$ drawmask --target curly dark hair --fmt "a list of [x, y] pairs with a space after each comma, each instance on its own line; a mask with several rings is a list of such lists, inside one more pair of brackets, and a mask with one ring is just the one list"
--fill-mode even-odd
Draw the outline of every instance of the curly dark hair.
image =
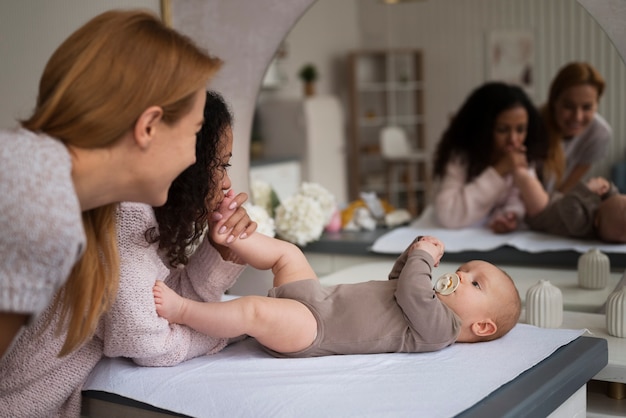
[[500, 82], [487, 82], [473, 91], [453, 118], [437, 146], [433, 171], [434, 177], [442, 178], [445, 174], [446, 166], [453, 156], [464, 156], [467, 160], [468, 165], [467, 180], [470, 181], [492, 164], [494, 142], [493, 137], [493, 131], [497, 117], [502, 112], [521, 105], [526, 109], [528, 116], [528, 125], [525, 143], [528, 162], [539, 161], [546, 157], [547, 142], [544, 128], [538, 110], [520, 87]]
[[173, 182], [169, 190], [167, 202], [162, 206], [153, 208], [159, 228], [151, 227], [145, 233], [146, 240], [150, 243], [159, 242], [159, 249], [165, 251], [171, 267], [187, 264], [190, 251], [200, 240], [207, 226], [209, 211], [207, 204], [221, 189], [221, 178], [224, 174], [220, 154], [223, 144], [222, 140], [227, 129], [232, 126], [233, 116], [220, 93], [208, 91], [206, 95], [206, 103], [204, 109], [204, 124], [197, 135], [196, 148], [196, 162], [180, 174]]

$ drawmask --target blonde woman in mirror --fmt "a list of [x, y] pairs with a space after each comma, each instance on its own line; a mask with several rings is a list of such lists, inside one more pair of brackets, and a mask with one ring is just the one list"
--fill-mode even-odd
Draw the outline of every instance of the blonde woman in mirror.
[[626, 195], [619, 193], [618, 188], [603, 177], [594, 177], [584, 182], [579, 182], [576, 186], [566, 193], [555, 192], [548, 194], [539, 180], [527, 171], [520, 168], [515, 171], [515, 181], [525, 205], [526, 211], [525, 221], [529, 229], [561, 236], [588, 239], [596, 239], [611, 243], [626, 243]]
[[[440, 350], [456, 342], [475, 342], [493, 340], [507, 333], [518, 320], [521, 306], [518, 292], [511, 278], [496, 266], [483, 261], [471, 261], [460, 266], [451, 292], [436, 293], [431, 280], [432, 268], [438, 265], [444, 251], [444, 245], [439, 239], [430, 236], [418, 237], [397, 260], [388, 279], [326, 287], [322, 286], [301, 250], [291, 243], [255, 233], [246, 239], [234, 242], [229, 246], [252, 266], [258, 269], [271, 269], [274, 275], [274, 286], [267, 296], [246, 296], [223, 302], [205, 303], [183, 298], [158, 281], [154, 288], [157, 313], [172, 323], [184, 324], [208, 335], [226, 338], [248, 335], [255, 338], [274, 355], [280, 357], [309, 357], [339, 354], [359, 354], [397, 352], [423, 352]], [[224, 241], [216, 232], [213, 240]]]
[[574, 188], [588, 173], [594, 164], [606, 157], [609, 145], [612, 139], [612, 129], [605, 119], [597, 112], [599, 102], [605, 87], [605, 81], [598, 71], [587, 62], [571, 62], [561, 68], [551, 83], [547, 103], [541, 108], [541, 115], [548, 132], [548, 153], [546, 159], [538, 168], [538, 173], [546, 190], [550, 193], [554, 191], [567, 192]]
[[[186, 37], [169, 28], [157, 17], [144, 11], [112, 10], [96, 16], [74, 32], [52, 54], [43, 71], [34, 112], [18, 129], [0, 132], [0, 231], [0, 255], [2, 259], [0, 279], [0, 360], [0, 409], [2, 415], [14, 417], [53, 416], [76, 417], [80, 415], [81, 384], [101, 357], [102, 350], [92, 338], [99, 320], [115, 298], [119, 276], [119, 259], [117, 246], [115, 216], [118, 201], [133, 201], [160, 207], [166, 200], [169, 186], [176, 176], [195, 161], [196, 134], [202, 127], [206, 85], [221, 65], [221, 61], [201, 50]], [[63, 366], [68, 373], [56, 372]]]

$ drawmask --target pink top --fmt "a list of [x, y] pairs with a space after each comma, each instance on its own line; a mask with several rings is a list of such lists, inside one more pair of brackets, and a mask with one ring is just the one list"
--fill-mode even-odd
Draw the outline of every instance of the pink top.
[[[157, 316], [154, 304], [152, 289], [156, 279], [164, 280], [168, 286], [187, 298], [206, 301], [219, 301], [226, 290], [232, 286], [244, 268], [239, 258], [233, 262], [223, 260], [217, 250], [205, 238], [201, 243], [185, 268], [169, 269], [157, 252], [158, 244], [146, 244], [144, 232], [156, 223], [153, 211], [149, 205], [134, 203], [122, 203], [117, 219], [120, 230], [127, 234], [119, 234], [119, 251], [122, 262], [118, 295], [114, 305], [102, 321], [102, 335], [104, 342], [104, 354], [109, 357], [123, 356], [132, 358], [137, 364], [148, 366], [170, 366], [201, 355], [212, 354], [222, 349], [228, 340], [208, 337], [185, 326], [171, 325], [163, 318]], [[123, 260], [135, 260], [131, 264]]]
[[462, 158], [457, 157], [447, 163], [445, 175], [441, 180], [434, 201], [434, 211], [438, 221], [443, 227], [455, 229], [485, 224], [494, 216], [500, 213], [512, 212], [516, 214], [520, 222], [525, 213], [524, 206], [519, 195], [519, 191], [513, 184], [513, 175], [502, 176], [492, 167], [487, 168], [471, 181], [467, 183], [467, 165]]

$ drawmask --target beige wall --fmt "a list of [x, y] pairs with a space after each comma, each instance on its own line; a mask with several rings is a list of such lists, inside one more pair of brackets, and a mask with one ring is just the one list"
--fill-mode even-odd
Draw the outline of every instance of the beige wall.
[[16, 118], [24, 118], [29, 116], [35, 104], [39, 80], [47, 60], [60, 43], [82, 24], [103, 11], [116, 8], [139, 8], [148, 9], [160, 14], [160, 0], [54, 0], [50, 1], [32, 0], [0, 1], [0, 128], [10, 127], [16, 124]]

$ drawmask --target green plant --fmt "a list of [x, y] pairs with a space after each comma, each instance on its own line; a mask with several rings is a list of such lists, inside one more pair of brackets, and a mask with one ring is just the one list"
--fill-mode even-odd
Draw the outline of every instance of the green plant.
[[300, 79], [305, 82], [312, 82], [317, 80], [318, 76], [317, 68], [314, 65], [309, 63], [309, 64], [304, 65], [300, 70], [298, 74]]

